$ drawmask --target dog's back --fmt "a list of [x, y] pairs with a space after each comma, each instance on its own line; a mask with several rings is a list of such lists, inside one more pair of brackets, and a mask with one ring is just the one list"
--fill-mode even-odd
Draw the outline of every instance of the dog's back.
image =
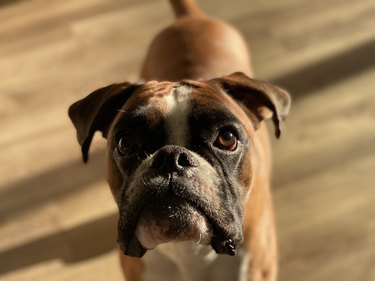
[[222, 76], [232, 72], [241, 71], [250, 76], [252, 76], [246, 44], [240, 34], [233, 28], [227, 24], [217, 20], [205, 16], [198, 8], [192, 0], [170, 0], [176, 16], [176, 21], [171, 25], [158, 34], [151, 44], [145, 59], [142, 70], [141, 75], [145, 80], [162, 80], [177, 81], [183, 79], [206, 79]]

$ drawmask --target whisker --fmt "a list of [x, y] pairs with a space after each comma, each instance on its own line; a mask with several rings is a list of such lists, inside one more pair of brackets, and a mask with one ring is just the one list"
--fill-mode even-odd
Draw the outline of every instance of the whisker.
[[144, 178], [141, 178], [142, 183], [146, 186], [148, 185], [148, 184]]
[[200, 243], [202, 239], [202, 235], [203, 234], [199, 233], [199, 238], [197, 242], [196, 243], [197, 245], [200, 244]]

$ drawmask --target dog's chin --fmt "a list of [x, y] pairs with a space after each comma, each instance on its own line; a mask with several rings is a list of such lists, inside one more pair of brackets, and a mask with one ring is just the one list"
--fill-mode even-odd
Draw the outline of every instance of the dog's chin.
[[185, 241], [192, 241], [198, 244], [210, 245], [213, 235], [213, 230], [211, 225], [203, 213], [186, 201], [174, 199], [162, 202], [156, 202], [148, 205], [141, 211], [135, 232], [137, 239], [145, 249], [149, 250], [154, 248], [163, 243]]

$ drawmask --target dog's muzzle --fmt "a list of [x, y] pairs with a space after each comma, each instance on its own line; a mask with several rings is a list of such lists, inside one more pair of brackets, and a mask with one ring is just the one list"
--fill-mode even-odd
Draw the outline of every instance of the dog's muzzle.
[[147, 164], [148, 168], [136, 179], [132, 186], [136, 191], [124, 197], [120, 208], [119, 231], [119, 241], [122, 251], [127, 255], [140, 257], [148, 250], [152, 249], [160, 244], [175, 241], [193, 241], [199, 244], [211, 245], [216, 252], [225, 254], [234, 255], [236, 246], [242, 240], [242, 232], [230, 233], [224, 233], [225, 226], [220, 225], [217, 212], [213, 212], [209, 196], [201, 191], [196, 175], [201, 168], [199, 162], [188, 149], [179, 146], [167, 145], [157, 151]]

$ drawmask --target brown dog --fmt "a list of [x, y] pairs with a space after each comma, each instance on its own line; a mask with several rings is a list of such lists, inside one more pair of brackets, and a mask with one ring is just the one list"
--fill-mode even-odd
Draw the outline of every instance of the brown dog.
[[229, 280], [275, 280], [277, 271], [277, 252], [270, 187], [270, 152], [267, 132], [263, 120], [272, 118], [277, 138], [280, 134], [280, 122], [288, 113], [290, 101], [289, 95], [283, 90], [268, 83], [249, 78], [252, 74], [245, 44], [241, 36], [230, 26], [207, 17], [189, 0], [170, 0], [178, 19], [172, 25], [160, 33], [152, 43], [144, 63], [141, 76], [147, 82], [143, 84], [120, 83], [101, 88], [70, 107], [69, 114], [76, 128], [84, 159], [88, 160], [88, 150], [95, 131], [101, 131], [108, 141], [108, 181], [119, 209], [118, 240], [122, 252], [121, 259], [126, 281], [144, 280], [220, 281]]

